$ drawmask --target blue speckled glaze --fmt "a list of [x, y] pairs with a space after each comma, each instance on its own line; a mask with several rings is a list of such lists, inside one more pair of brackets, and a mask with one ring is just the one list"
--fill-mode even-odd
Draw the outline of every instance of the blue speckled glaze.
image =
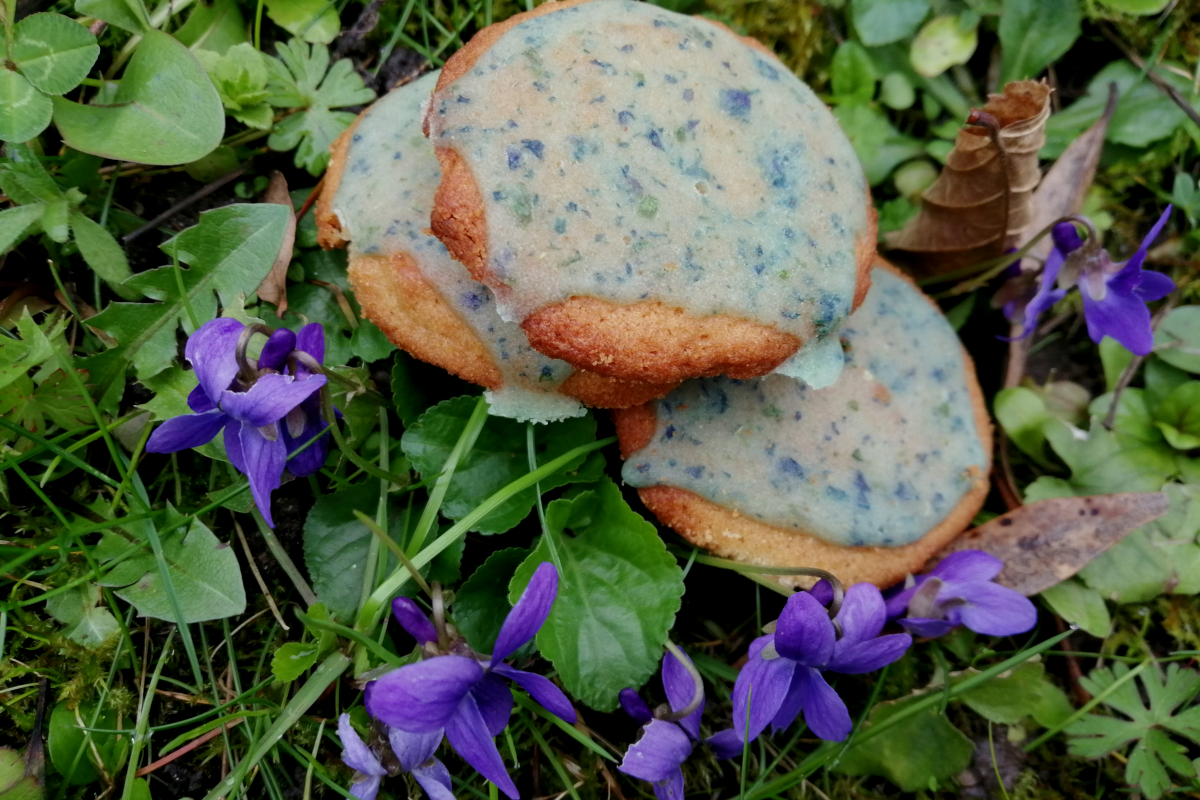
[[838, 383], [819, 391], [780, 374], [743, 382], [722, 377], [688, 381], [657, 404], [657, 430], [650, 444], [629, 457], [622, 468], [625, 481], [638, 488], [667, 484], [690, 491], [713, 502], [777, 527], [802, 529], [838, 545], [899, 546], [913, 542], [942, 521], [984, 471], [987, 459], [976, 426], [961, 346], [947, 321], [913, 286], [885, 269], [875, 268], [868, 298], [841, 331], [846, 366]]
[[410, 252], [424, 276], [478, 336], [493, 357], [503, 377], [502, 389], [488, 394], [493, 414], [540, 421], [582, 414], [584, 410], [578, 402], [557, 393], [558, 386], [573, 372], [569, 364], [546, 357], [532, 349], [519, 325], [499, 319], [493, 294], [487, 287], [471, 279], [466, 269], [452, 258], [439, 240], [427, 233], [434, 194], [442, 176], [433, 148], [421, 131], [421, 111], [435, 85], [439, 73], [433, 72], [384, 96], [371, 107], [355, 127], [346, 157], [346, 166], [332, 205], [350, 242], [350, 255]]
[[777, 62], [710, 23], [631, 0], [597, 0], [521, 22], [499, 38], [465, 75], [433, 96], [430, 139], [461, 154], [480, 186], [487, 221], [489, 270], [504, 285], [497, 288], [501, 315], [519, 321], [541, 307], [581, 294], [625, 305], [645, 300], [664, 301], [698, 315], [725, 313], [775, 326], [806, 341], [832, 333], [850, 310], [856, 277], [855, 238], [867, 230], [866, 182], [851, 146], [830, 113], [809, 88]]

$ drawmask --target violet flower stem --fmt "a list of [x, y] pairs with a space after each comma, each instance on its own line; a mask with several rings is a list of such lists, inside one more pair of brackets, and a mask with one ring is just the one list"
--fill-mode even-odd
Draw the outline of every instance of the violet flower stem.
[[668, 638], [663, 645], [686, 670], [693, 681], [695, 687], [693, 696], [687, 705], [678, 711], [671, 711], [669, 705], [665, 705], [666, 710], [661, 713], [656, 712], [655, 716], [659, 719], [670, 722], [676, 722], [685, 718], [697, 710], [704, 700], [704, 691], [702, 678], [693, 663], [686, 656], [681, 649]]
[[261, 534], [273, 556], [291, 581], [305, 603], [306, 607], [310, 607], [317, 602], [317, 597], [312, 589], [269, 526], [256, 506], [252, 506], [251, 511]]

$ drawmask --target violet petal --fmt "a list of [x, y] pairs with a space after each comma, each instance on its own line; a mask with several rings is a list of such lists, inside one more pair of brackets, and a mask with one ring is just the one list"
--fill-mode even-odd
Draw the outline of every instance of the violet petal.
[[445, 734], [447, 739], [461, 757], [486, 779], [491, 781], [512, 800], [518, 800], [519, 795], [515, 785], [508, 773], [496, 746], [486, 729], [485, 723], [473, 698], [467, 695], [447, 723]]
[[624, 688], [619, 693], [619, 701], [625, 713], [637, 722], [643, 725], [649, 722], [653, 717], [651, 710], [637, 692], [631, 688]]
[[657, 800], [682, 800], [685, 796], [685, 787], [682, 769], [677, 768], [663, 780], [656, 781], [652, 784]]
[[258, 369], [263, 370], [269, 369], [279, 373], [283, 372], [287, 357], [295, 348], [296, 342], [296, 335], [291, 331], [285, 328], [281, 328], [271, 333], [260, 354], [258, 361]]
[[241, 474], [247, 474], [246, 463], [240, 439], [242, 423], [227, 416], [223, 437], [226, 453], [230, 461]]
[[274, 528], [271, 512], [271, 493], [280, 486], [283, 472], [286, 462], [286, 447], [277, 434], [275, 442], [268, 440], [257, 427], [243, 424], [239, 435], [239, 439], [252, 495], [259, 510], [269, 527]]
[[490, 736], [497, 736], [506, 728], [512, 711], [513, 703], [512, 692], [504, 680], [497, 675], [489, 672], [472, 687], [470, 694], [474, 699]]
[[937, 638], [947, 633], [957, 625], [944, 619], [934, 619], [913, 617], [911, 618], [903, 618], [898, 621], [901, 626], [914, 635], [924, 638]]
[[796, 592], [789, 597], [778, 619], [775, 635], [775, 646], [780, 655], [803, 664], [820, 666], [826, 662], [832, 653], [835, 639], [835, 632], [826, 608], [819, 603], [815, 597], [807, 592]]
[[461, 656], [445, 655], [404, 666], [379, 678], [366, 698], [367, 713], [390, 726], [417, 733], [431, 732], [444, 727], [475, 683], [483, 678], [483, 668], [473, 659]]
[[637, 742], [628, 748], [618, 770], [633, 777], [653, 782], [664, 780], [686, 760], [692, 751], [693, 745], [686, 733], [675, 723], [654, 719], [642, 729], [643, 733]]
[[390, 727], [388, 731], [389, 742], [401, 766], [402, 771], [410, 772], [431, 758], [436, 751], [443, 737], [443, 730], [439, 729], [424, 733], [413, 733]]
[[983, 551], [977, 550], [961, 550], [950, 554], [943, 558], [929, 575], [939, 577], [947, 581], [989, 581], [996, 577], [1004, 567], [1003, 561]]
[[843, 636], [833, 647], [833, 658], [841, 650], [876, 637], [881, 632], [886, 621], [886, 608], [879, 589], [871, 583], [858, 583], [850, 587], [846, 592], [844, 602], [837, 616], [837, 620], [842, 626]]
[[310, 323], [302, 328], [297, 335], [296, 347], [312, 356], [317, 362], [323, 364], [325, 352], [325, 342], [323, 328], [319, 323]]
[[216, 402], [210, 398], [204, 390], [203, 386], [198, 384], [189, 394], [186, 401], [189, 408], [194, 412], [198, 414], [207, 412], [217, 408]]
[[803, 675], [810, 667], [798, 667], [793, 674], [789, 688], [776, 714], [771, 722], [772, 733], [788, 728], [794, 721], [801, 710], [804, 697], [801, 691]]
[[[743, 740], [753, 740], [762, 732], [776, 715], [789, 689], [796, 662], [790, 658], [780, 657], [768, 660], [761, 657], [762, 649], [776, 637], [769, 635], [755, 640], [751, 645], [747, 662], [738, 675], [733, 692], [733, 726]], [[746, 724], [748, 707], [749, 711], [749, 723], [748, 736]]]
[[415, 601], [407, 597], [398, 597], [392, 600], [392, 608], [395, 618], [405, 631], [415, 639], [419, 645], [438, 641], [438, 636], [436, 628]]
[[743, 753], [745, 745], [735, 729], [729, 728], [718, 732], [705, 741], [713, 751], [718, 759], [727, 759], [737, 757]]
[[377, 776], [367, 776], [362, 780], [352, 783], [349, 791], [351, 795], [360, 800], [375, 800], [381, 784], [381, 777]]
[[492, 656], [492, 664], [501, 662], [534, 637], [549, 615], [557, 594], [558, 578], [557, 571], [551, 562], [542, 562], [535, 571], [523, 593], [507, 616], [497, 637]]
[[1167, 275], [1158, 272], [1142, 270], [1140, 274], [1140, 282], [1132, 289], [1137, 298], [1144, 302], [1151, 302], [1161, 299], [1175, 290], [1175, 282]]
[[1153, 346], [1153, 335], [1150, 312], [1144, 303], [1132, 294], [1123, 294], [1109, 289], [1102, 300], [1094, 300], [1088, 290], [1086, 282], [1080, 281], [1080, 291], [1083, 301], [1085, 319], [1090, 338], [1098, 344], [1106, 334], [1118, 341], [1131, 352], [1140, 356], [1148, 355]]
[[185, 358], [192, 364], [200, 384], [209, 397], [214, 399], [232, 383], [239, 371], [236, 356], [237, 342], [245, 325], [233, 318], [219, 318], [207, 322], [188, 338], [185, 348]]
[[433, 759], [429, 764], [416, 767], [410, 771], [414, 778], [425, 792], [429, 800], [455, 800], [452, 790], [451, 778], [447, 769], [439, 759]]
[[965, 588], [955, 594], [968, 602], [950, 610], [948, 617], [950, 621], [964, 625], [975, 632], [987, 635], [1006, 636], [1025, 632], [1033, 628], [1037, 621], [1037, 609], [1030, 600], [1015, 590], [990, 582], [970, 585], [969, 592]]
[[1083, 242], [1075, 225], [1070, 222], [1060, 222], [1053, 227], [1051, 235], [1055, 248], [1065, 255], [1070, 253], [1082, 246]]
[[144, 447], [147, 453], [173, 453], [182, 450], [203, 445], [212, 440], [229, 419], [223, 411], [213, 410], [204, 413], [174, 417], [165, 421], [154, 430]]
[[350, 723], [349, 715], [344, 713], [339, 716], [337, 728], [339, 738], [343, 744], [342, 760], [346, 765], [365, 775], [382, 776], [387, 774], [387, 770], [383, 767], [379, 759], [371, 749], [361, 739]]
[[490, 668], [492, 672], [515, 682], [539, 704], [547, 710], [569, 723], [574, 724], [577, 719], [577, 714], [570, 701], [558, 686], [547, 678], [536, 673], [519, 670], [502, 663]]
[[1173, 205], [1168, 205], [1163, 213], [1141, 242], [1138, 249], [1135, 253], [1126, 263], [1126, 265], [1134, 265], [1137, 270], [1141, 268], [1150, 247], [1161, 232], [1165, 226], [1171, 215], [1173, 210]]
[[819, 737], [827, 741], [843, 741], [849, 734], [853, 726], [850, 716], [843, 700], [817, 670], [807, 669], [801, 682], [802, 704], [806, 723], [811, 731]]
[[912, 638], [907, 634], [889, 634], [851, 645], [836, 652], [834, 657], [827, 666], [827, 670], [845, 674], [862, 674], [875, 671], [898, 660], [912, 644]]
[[[669, 651], [664, 655], [662, 667], [662, 681], [669, 705], [673, 711], [680, 711], [689, 705], [694, 697], [696, 689], [695, 683], [690, 673], [674, 654]], [[695, 741], [700, 738], [699, 729], [705, 702], [702, 690], [700, 704], [693, 712], [677, 722]]]
[[326, 382], [325, 376], [310, 376], [300, 381], [285, 375], [268, 374], [263, 376], [246, 392], [224, 391], [218, 398], [222, 410], [234, 417], [255, 427], [259, 427], [278, 422], [305, 399], [318, 391]]

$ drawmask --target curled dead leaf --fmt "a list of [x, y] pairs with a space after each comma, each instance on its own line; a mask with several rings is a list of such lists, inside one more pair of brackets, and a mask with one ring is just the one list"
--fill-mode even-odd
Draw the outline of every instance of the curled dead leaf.
[[948, 554], [965, 549], [982, 550], [1004, 561], [1005, 566], [995, 581], [1030, 597], [1074, 575], [1096, 557], [1137, 528], [1165, 514], [1169, 505], [1168, 497], [1160, 491], [1048, 499], [1020, 507], [964, 533], [933, 558], [928, 565], [929, 569]]
[[[972, 115], [982, 123], [961, 126], [954, 146], [938, 179], [923, 193], [921, 212], [901, 230], [887, 236], [887, 247], [929, 255], [923, 257], [919, 272], [937, 274], [999, 255], [1010, 242], [1019, 240], [1033, 219], [1032, 195], [1039, 183], [1038, 152], [1045, 141], [1045, 125], [1050, 113], [1050, 87], [1043, 82], [1021, 81], [1007, 84], [1002, 95], [991, 95], [981, 112]], [[995, 127], [990, 131], [984, 123], [993, 120]]]
[[270, 271], [257, 290], [259, 298], [277, 306], [277, 317], [282, 318], [287, 308], [286, 279], [293, 251], [297, 223], [287, 185], [286, 179], [280, 171], [272, 171], [270, 181], [262, 201], [286, 206], [291, 213], [279, 253]]

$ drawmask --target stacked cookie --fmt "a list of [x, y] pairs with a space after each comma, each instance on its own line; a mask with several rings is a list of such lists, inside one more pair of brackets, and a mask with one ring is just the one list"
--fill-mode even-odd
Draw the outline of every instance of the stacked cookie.
[[[744, 422], [718, 435], [712, 425], [762, 414], [761, 397], [780, 396], [770, 407], [810, 420], [853, 400], [864, 409], [855, 436], [877, 424], [903, 427], [924, 399], [881, 413], [871, 405], [879, 390], [843, 350], [876, 314], [848, 316], [868, 296], [876, 235], [868, 188], [850, 144], [820, 100], [764, 48], [707, 19], [691, 18], [633, 0], [570, 0], [548, 4], [480, 31], [445, 67], [381, 98], [336, 144], [317, 211], [322, 245], [349, 247], [351, 279], [365, 314], [406, 351], [486, 388], [493, 413], [540, 422], [583, 413], [583, 405], [617, 409], [628, 482], [638, 486], [651, 510], [687, 537], [733, 557], [783, 564], [812, 564], [816, 550], [791, 548], [784, 540], [830, 541], [830, 549], [910, 545], [915, 527], [958, 527], [987, 470], [986, 458], [945, 445], [920, 451], [929, 469], [907, 480], [917, 495], [901, 534], [892, 532], [890, 515], [841, 514], [804, 499], [767, 501], [752, 485], [775, 480], [783, 497], [837, 488], [841, 468], [815, 466], [838, 458], [840, 444], [828, 445], [814, 461], [802, 436], [786, 448], [800, 471], [782, 482], [759, 461], [734, 454]], [[922, 437], [935, 434], [936, 421], [921, 421], [899, 436], [856, 447], [881, 465], [902, 452], [892, 474], [912, 467]], [[977, 451], [987, 423], [959, 403], [950, 437], [973, 435]], [[741, 550], [729, 544], [745, 536], [730, 519], [777, 531], [772, 545]], [[931, 336], [937, 311], [891, 272], [875, 270], [877, 278], [917, 297], [927, 325], [912, 336]], [[968, 361], [950, 376], [960, 399], [978, 396]], [[681, 425], [705, 456], [702, 462], [673, 450]], [[717, 393], [729, 400], [729, 415], [704, 416], [700, 399]], [[955, 359], [962, 353], [945, 320], [949, 339]], [[866, 469], [858, 473], [867, 483], [884, 477]], [[829, 472], [814, 490], [805, 482]], [[737, 473], [740, 481], [707, 480]]]

